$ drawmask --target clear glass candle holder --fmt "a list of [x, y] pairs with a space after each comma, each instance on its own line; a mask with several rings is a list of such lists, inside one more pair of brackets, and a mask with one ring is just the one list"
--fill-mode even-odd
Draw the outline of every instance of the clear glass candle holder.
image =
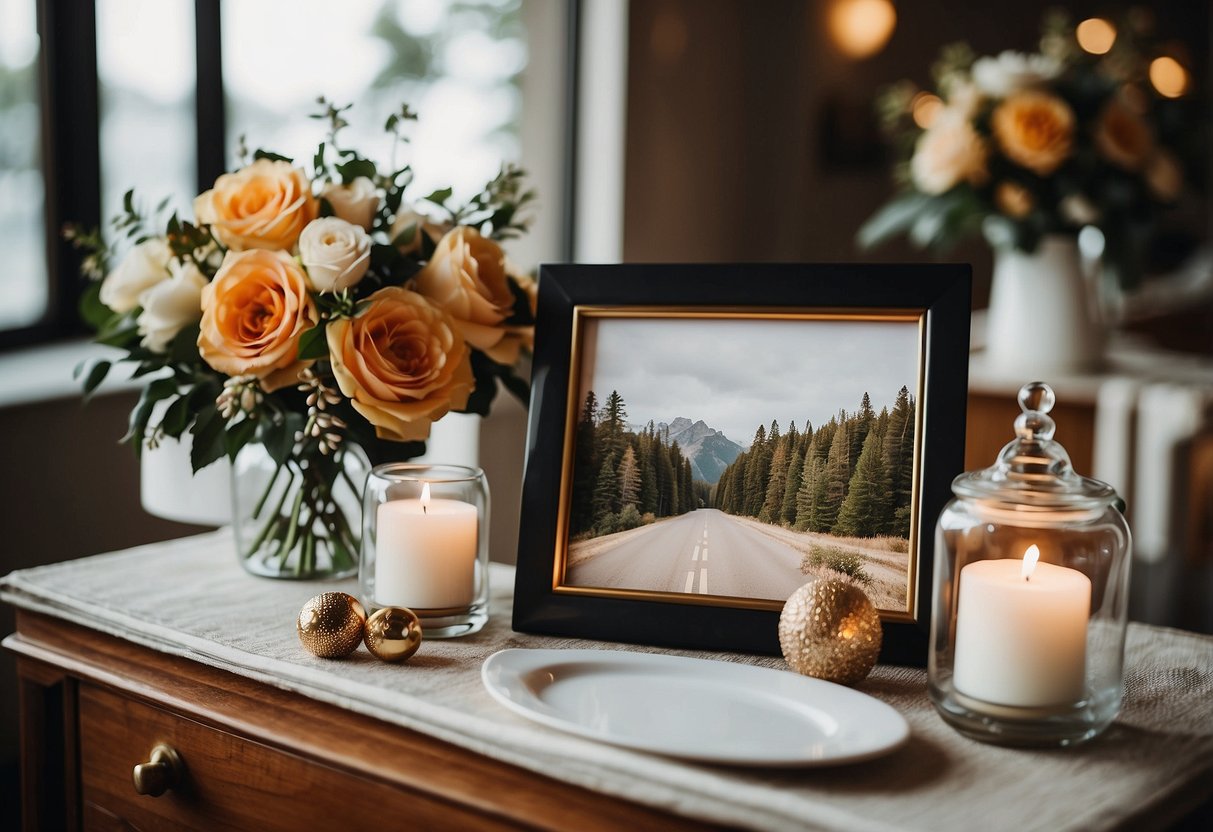
[[470, 634], [482, 629], [488, 618], [488, 557], [489, 488], [482, 470], [465, 466], [412, 463], [391, 463], [374, 467], [368, 476], [363, 501], [363, 531], [359, 572], [362, 600], [370, 613], [387, 606], [407, 607], [420, 617], [424, 638], [443, 638]]
[[961, 733], [979, 740], [1005, 745], [1068, 746], [1097, 737], [1121, 710], [1131, 538], [1114, 490], [1106, 484], [1074, 473], [1066, 450], [1052, 439], [1056, 425], [1048, 415], [1054, 404], [1053, 390], [1039, 382], [1026, 385], [1018, 396], [1023, 412], [1015, 422], [1017, 438], [1005, 447], [993, 467], [959, 476], [952, 485], [956, 497], [945, 506], [936, 528], [934, 598], [928, 671], [930, 696], [942, 718]]

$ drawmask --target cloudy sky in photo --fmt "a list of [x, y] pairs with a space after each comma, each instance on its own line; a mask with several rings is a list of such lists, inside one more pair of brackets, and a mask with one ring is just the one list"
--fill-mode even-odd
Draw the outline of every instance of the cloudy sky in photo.
[[740, 320], [585, 318], [579, 403], [592, 388], [601, 404], [613, 389], [623, 397], [631, 425], [671, 421], [679, 416], [702, 421], [744, 447], [751, 443], [757, 426], [777, 419], [783, 432], [792, 420], [802, 430], [807, 419], [820, 426], [841, 409], [856, 411], [866, 390], [877, 414], [883, 405], [891, 407], [902, 384], [916, 390], [918, 365], [918, 323], [781, 320]]

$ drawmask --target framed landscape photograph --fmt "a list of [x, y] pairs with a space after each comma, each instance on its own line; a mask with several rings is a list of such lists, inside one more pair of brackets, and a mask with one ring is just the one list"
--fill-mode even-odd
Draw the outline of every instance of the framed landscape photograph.
[[541, 274], [533, 395], [514, 616], [515, 629], [672, 646], [778, 653], [777, 620], [787, 596], [812, 578], [844, 576], [862, 587], [881, 613], [885, 631], [883, 660], [917, 664], [925, 660], [933, 523], [962, 464], [967, 367], [969, 280], [965, 266], [863, 266], [766, 265], [762, 266], [546, 266]]

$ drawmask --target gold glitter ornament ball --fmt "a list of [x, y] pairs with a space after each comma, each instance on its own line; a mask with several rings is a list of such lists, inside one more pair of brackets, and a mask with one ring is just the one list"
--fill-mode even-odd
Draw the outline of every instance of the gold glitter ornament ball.
[[330, 658], [343, 657], [353, 652], [362, 640], [366, 614], [362, 604], [354, 597], [342, 592], [327, 592], [312, 598], [303, 606], [297, 619], [297, 630], [300, 641], [308, 651], [319, 657]]
[[380, 660], [387, 662], [394, 662], [406, 660], [416, 652], [422, 641], [422, 629], [419, 617], [411, 610], [401, 607], [385, 607], [375, 612], [366, 622], [363, 639], [369, 651]]
[[843, 580], [819, 578], [802, 585], [787, 601], [780, 616], [778, 630], [782, 653], [791, 669], [801, 674], [843, 684], [854, 684], [865, 678], [876, 663], [883, 638], [879, 615], [866, 594], [854, 584]]

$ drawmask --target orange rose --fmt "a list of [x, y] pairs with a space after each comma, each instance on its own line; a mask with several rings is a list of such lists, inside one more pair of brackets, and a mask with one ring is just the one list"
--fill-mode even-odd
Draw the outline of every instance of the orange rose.
[[1112, 163], [1127, 171], [1138, 171], [1151, 156], [1154, 148], [1154, 138], [1148, 125], [1120, 96], [1113, 96], [1100, 114], [1094, 133], [1094, 143], [1099, 152]]
[[453, 319], [421, 295], [399, 287], [386, 287], [369, 296], [367, 309], [352, 318], [340, 318], [329, 323], [326, 332], [334, 376], [342, 392], [349, 397], [354, 408], [375, 427], [379, 438], [406, 441], [427, 439], [431, 424], [451, 410], [464, 409], [475, 384], [468, 349]]
[[518, 359], [519, 345], [517, 338], [507, 338], [507, 330], [499, 325], [513, 310], [514, 296], [510, 288], [503, 251], [495, 242], [482, 236], [473, 228], [460, 226], [450, 231], [439, 242], [432, 258], [414, 278], [417, 291], [452, 315], [466, 341], [500, 364], [511, 364]]
[[1070, 156], [1072, 150], [1075, 119], [1073, 112], [1063, 100], [1049, 93], [1030, 90], [1011, 94], [994, 112], [991, 119], [991, 127], [999, 145], [1008, 158], [1042, 176], [1052, 173]]
[[294, 383], [299, 371], [309, 362], [297, 360], [299, 337], [319, 321], [317, 309], [309, 294], [307, 277], [293, 258], [282, 252], [255, 250], [228, 253], [213, 281], [203, 288], [201, 298], [203, 312], [198, 343], [201, 356], [213, 368], [231, 376], [252, 375], [261, 379], [263, 388], [269, 391]]
[[318, 201], [312, 196], [310, 183], [301, 169], [293, 167], [288, 162], [259, 159], [235, 173], [223, 174], [217, 179], [213, 188], [196, 197], [194, 205], [198, 222], [210, 225], [216, 237], [228, 248], [238, 251], [257, 249], [292, 250], [304, 227], [318, 216]]
[[1022, 219], [1028, 215], [1034, 206], [1034, 201], [1030, 192], [1019, 184], [1008, 180], [999, 183], [995, 190], [995, 202], [1000, 211], [1004, 214], [1015, 219]]

